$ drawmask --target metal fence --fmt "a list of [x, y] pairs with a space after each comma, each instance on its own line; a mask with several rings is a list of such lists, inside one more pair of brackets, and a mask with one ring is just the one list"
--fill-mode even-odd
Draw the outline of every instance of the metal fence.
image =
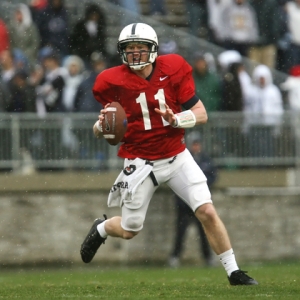
[[[92, 170], [109, 169], [116, 169], [122, 167], [122, 159], [117, 157], [118, 146], [111, 146], [104, 140], [99, 140], [94, 137], [92, 127], [97, 117], [97, 114], [49, 114], [44, 118], [40, 118], [35, 114], [27, 114], [0, 114], [0, 169], [21, 170], [32, 168], [51, 170], [68, 169], [88, 169]], [[193, 128], [200, 132], [205, 150], [213, 159], [217, 166], [221, 167], [232, 168], [266, 166], [289, 167], [300, 166], [300, 115], [285, 113], [281, 127], [275, 128], [268, 126], [257, 126], [245, 127], [245, 116], [241, 113], [212, 113], [207, 124]], [[191, 130], [187, 130], [187, 137]]]

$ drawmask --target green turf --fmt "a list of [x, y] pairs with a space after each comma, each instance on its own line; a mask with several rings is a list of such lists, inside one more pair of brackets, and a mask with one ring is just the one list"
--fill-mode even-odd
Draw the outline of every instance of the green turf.
[[175, 270], [171, 269], [154, 267], [124, 268], [108, 268], [104, 270], [99, 266], [93, 269], [84, 265], [80, 268], [64, 270], [47, 269], [31, 270], [20, 270], [0, 271], [0, 299], [86, 299], [300, 299], [300, 263], [271, 263], [267, 264], [258, 264], [254, 266], [247, 266], [250, 275], [259, 281], [259, 286], [240, 286], [234, 287], [229, 285], [223, 268], [206, 268], [186, 267]]

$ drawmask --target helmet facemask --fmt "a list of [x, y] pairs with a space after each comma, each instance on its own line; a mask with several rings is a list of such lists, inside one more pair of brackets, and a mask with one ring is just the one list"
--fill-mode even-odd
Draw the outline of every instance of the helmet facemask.
[[[118, 43], [118, 51], [122, 58], [124, 64], [127, 64], [131, 69], [136, 70], [142, 70], [148, 65], [154, 62], [157, 56], [157, 54], [158, 46], [152, 43], [138, 40], [134, 40], [136, 41], [129, 41]], [[142, 44], [147, 45], [148, 49], [146, 50], [142, 50], [126, 51], [126, 47], [130, 44]], [[129, 56], [132, 56], [131, 61], [131, 62], [127, 61]], [[147, 54], [147, 58], [145, 60], [145, 54]]]

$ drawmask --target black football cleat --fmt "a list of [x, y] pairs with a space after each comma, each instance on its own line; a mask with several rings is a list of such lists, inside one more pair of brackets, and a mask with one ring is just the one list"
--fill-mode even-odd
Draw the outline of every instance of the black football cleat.
[[240, 285], [258, 285], [258, 282], [254, 279], [247, 275], [247, 271], [237, 270], [233, 272], [232, 272], [230, 276], [228, 276], [228, 279], [230, 283], [230, 285], [235, 285], [233, 286]]
[[80, 249], [81, 257], [84, 263], [88, 263], [91, 262], [97, 251], [101, 245], [105, 243], [106, 238], [102, 238], [99, 233], [97, 229], [97, 227], [100, 223], [104, 222], [107, 218], [107, 217], [108, 216], [104, 215], [104, 220], [97, 218], [94, 222], [91, 228], [81, 246], [81, 251]]

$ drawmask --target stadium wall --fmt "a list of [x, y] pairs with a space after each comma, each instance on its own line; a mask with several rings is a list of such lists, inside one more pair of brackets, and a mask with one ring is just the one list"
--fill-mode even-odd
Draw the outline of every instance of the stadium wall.
[[[106, 208], [107, 193], [116, 175], [115, 173], [100, 173], [60, 172], [51, 174], [45, 173], [23, 176], [11, 174], [0, 174], [1, 189], [0, 196], [0, 262], [2, 266], [17, 265], [57, 264], [68, 265], [81, 263], [79, 251], [82, 242], [94, 219], [105, 213], [110, 217], [119, 214], [119, 208]], [[282, 178], [281, 182], [277, 182], [277, 187], [265, 186], [260, 182], [260, 186], [240, 187], [241, 175], [236, 170], [236, 181], [232, 171], [227, 176], [232, 176], [233, 187], [222, 186], [221, 181], [212, 192], [214, 203], [229, 232], [238, 261], [245, 262], [299, 258], [300, 239], [299, 216], [300, 212], [299, 191], [284, 187], [284, 176], [278, 173], [277, 179]], [[150, 205], [143, 231], [131, 241], [109, 238], [94, 259], [94, 265], [104, 263], [130, 264], [141, 263], [166, 263], [173, 244], [175, 215], [170, 190], [163, 186], [158, 189]], [[189, 230], [186, 239], [186, 248], [183, 254], [183, 261], [202, 264], [197, 238], [196, 228], [192, 226]], [[273, 175], [263, 174], [266, 179]], [[226, 176], [223, 171], [221, 177]], [[253, 173], [249, 178], [255, 177]]]

